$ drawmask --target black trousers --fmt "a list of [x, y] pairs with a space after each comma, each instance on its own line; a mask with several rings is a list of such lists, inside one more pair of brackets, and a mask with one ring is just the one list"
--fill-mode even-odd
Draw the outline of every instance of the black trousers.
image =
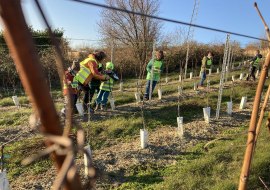
[[250, 73], [247, 78], [248, 81], [251, 76], [255, 82], [256, 77], [255, 79], [255, 72], [257, 68], [253, 66], [250, 68]]
[[89, 98], [90, 92], [90, 88], [87, 84], [87, 86], [84, 86], [84, 85], [80, 83], [78, 84], [79, 86], [80, 91], [83, 91], [84, 95], [83, 100], [83, 108], [85, 113], [88, 113], [87, 106], [88, 108]]
[[90, 86], [90, 104], [92, 101], [93, 97], [96, 91], [97, 95], [98, 94], [100, 90], [99, 87], [100, 86]]

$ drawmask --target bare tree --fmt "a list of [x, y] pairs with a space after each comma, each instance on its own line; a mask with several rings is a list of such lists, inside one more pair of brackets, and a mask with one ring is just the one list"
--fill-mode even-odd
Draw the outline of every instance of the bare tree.
[[[143, 16], [136, 15], [131, 13], [122, 12], [113, 10], [103, 10], [101, 14], [102, 19], [99, 25], [102, 34], [105, 39], [117, 41], [122, 43], [126, 45], [130, 45], [133, 49], [133, 53], [139, 64], [140, 68], [140, 78], [143, 75], [145, 67], [147, 56], [147, 52], [151, 51], [152, 47], [152, 42], [157, 40], [160, 34], [161, 24], [159, 21]], [[134, 12], [138, 12], [149, 15], [157, 15], [159, 10], [159, 0], [107, 0], [106, 3], [107, 5], [116, 7], [127, 10], [130, 10]]]

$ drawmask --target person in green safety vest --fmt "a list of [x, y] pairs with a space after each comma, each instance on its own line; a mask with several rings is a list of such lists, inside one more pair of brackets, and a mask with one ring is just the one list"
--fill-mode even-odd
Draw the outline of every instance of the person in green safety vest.
[[145, 92], [144, 97], [145, 100], [149, 100], [150, 89], [151, 87], [151, 81], [152, 83], [152, 94], [154, 90], [157, 83], [160, 79], [161, 72], [163, 71], [164, 66], [163, 64], [164, 54], [162, 50], [160, 50], [155, 52], [155, 56], [154, 61], [152, 59], [147, 65], [147, 69], [146, 67], [147, 73], [147, 75], [146, 80], [147, 78], [146, 88]]
[[[84, 59], [81, 63], [80, 61], [80, 69], [78, 73], [76, 75], [73, 80], [78, 82], [78, 88], [84, 92], [83, 105], [84, 113], [85, 113], [84, 117], [87, 116], [88, 110], [87, 111], [89, 100], [89, 95], [90, 89], [89, 84], [93, 78], [104, 81], [108, 80], [111, 78], [107, 75], [104, 75], [99, 72], [98, 69], [98, 64], [102, 62], [106, 57], [106, 54], [102, 51], [95, 51], [95, 52], [89, 55], [88, 58]], [[90, 108], [90, 112], [93, 112], [92, 108], [91, 110]]]
[[203, 57], [202, 62], [201, 69], [200, 73], [201, 71], [201, 80], [199, 84], [199, 86], [201, 86], [202, 87], [204, 82], [206, 78], [206, 70], [208, 70], [212, 68], [213, 58], [212, 53], [210, 52], [208, 52], [208, 55]]
[[106, 64], [106, 68], [105, 73], [110, 73], [111, 78], [109, 80], [105, 81], [102, 82], [100, 86], [100, 90], [97, 96], [96, 102], [96, 106], [95, 111], [99, 109], [99, 105], [101, 110], [105, 110], [106, 109], [106, 105], [108, 101], [108, 97], [109, 97], [111, 91], [112, 91], [114, 80], [116, 80], [116, 78], [112, 76], [111, 77], [111, 73], [113, 73], [114, 65], [112, 62], [107, 62]]
[[[91, 103], [94, 95], [96, 93], [98, 94], [100, 90], [101, 80], [93, 78], [92, 81], [91, 80], [89, 87], [90, 85], [90, 98], [89, 102]], [[98, 72], [102, 73], [103, 69], [103, 67], [102, 63], [99, 63], [98, 66]], [[94, 105], [91, 106], [95, 107], [95, 102], [94, 100]]]
[[256, 50], [255, 56], [252, 59], [250, 63], [250, 70], [249, 70], [250, 72], [247, 77], [246, 80], [248, 81], [250, 78], [251, 76], [255, 82], [256, 77], [255, 76], [256, 69], [257, 70], [259, 70], [260, 66], [260, 62], [262, 58], [262, 55], [261, 55], [259, 50]]

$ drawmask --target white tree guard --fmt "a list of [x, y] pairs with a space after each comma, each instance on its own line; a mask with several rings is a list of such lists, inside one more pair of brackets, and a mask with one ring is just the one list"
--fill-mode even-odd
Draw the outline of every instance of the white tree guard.
[[242, 97], [241, 102], [239, 108], [241, 110], [245, 108], [246, 107], [247, 97], [245, 96], [246, 97]]
[[178, 130], [177, 128], [180, 137], [183, 137], [184, 132], [183, 125], [183, 117], [177, 117]]
[[9, 180], [8, 182], [6, 171], [2, 171], [1, 173], [0, 171], [0, 190], [10, 190], [9, 185]]
[[146, 129], [140, 129], [140, 133], [141, 147], [143, 149], [147, 147], [148, 143], [148, 133]]
[[90, 154], [90, 160], [84, 152], [84, 166], [85, 166], [84, 170], [85, 172], [85, 176], [88, 176], [89, 174], [89, 169], [91, 162], [92, 157], [92, 153], [90, 145], [88, 145], [84, 147], [85, 151], [88, 152], [89, 156]]
[[82, 103], [76, 103], [76, 107], [79, 113], [79, 115], [83, 116], [82, 115], [84, 114], [83, 105]]
[[110, 103], [111, 109], [114, 110], [115, 110], [115, 103], [114, 98], [111, 97], [109, 101]]
[[15, 106], [19, 107], [20, 105], [19, 100], [17, 96], [12, 96], [13, 101], [15, 105]]
[[135, 98], [137, 103], [141, 102], [140, 94], [137, 92], [135, 94]]
[[227, 102], [227, 113], [230, 115], [232, 115], [232, 108], [233, 104], [230, 100], [230, 102]]
[[158, 89], [158, 99], [161, 100], [162, 98], [162, 89]]
[[206, 123], [209, 123], [210, 121], [210, 116], [211, 108], [210, 107], [206, 107], [204, 108], [203, 109], [204, 119]]

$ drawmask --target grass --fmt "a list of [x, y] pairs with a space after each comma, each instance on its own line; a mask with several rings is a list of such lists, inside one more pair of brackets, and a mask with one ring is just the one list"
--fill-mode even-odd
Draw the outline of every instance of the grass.
[[[176, 164], [171, 166], [158, 166], [154, 164], [144, 164], [130, 168], [124, 176], [125, 182], [118, 189], [227, 189], [237, 189], [238, 180], [244, 149], [241, 145], [245, 145], [246, 135], [239, 135], [230, 140], [216, 142], [210, 146], [209, 152], [205, 152], [202, 148], [204, 144], [198, 144], [188, 150], [178, 157]], [[102, 149], [103, 147], [110, 146], [110, 140], [119, 141], [130, 141], [134, 136], [139, 135], [139, 129], [142, 128], [142, 119], [139, 111], [105, 118], [99, 121], [91, 122], [89, 127], [86, 123], [82, 125], [88, 135], [87, 141], [89, 141], [93, 149]], [[7, 162], [9, 178], [13, 179], [25, 172], [36, 174], [46, 171], [52, 164], [49, 159], [44, 158], [27, 167], [20, 165], [20, 161], [28, 155], [41, 149], [43, 145], [40, 138], [32, 138], [12, 143], [6, 147], [6, 153], [12, 155]], [[174, 101], [156, 108], [152, 107], [146, 109], [144, 113], [146, 125], [150, 131], [162, 126], [167, 126], [176, 127], [176, 120], [178, 103]], [[185, 123], [194, 121], [202, 117], [202, 108], [206, 106], [206, 94], [200, 94], [180, 100], [180, 113], [184, 118]], [[32, 111], [30, 108], [22, 108], [18, 110], [10, 109], [1, 114], [0, 123], [1, 128], [26, 124]], [[252, 173], [260, 175], [266, 182], [269, 171], [269, 157], [266, 151], [261, 150], [258, 143], [258, 152], [255, 157]], [[240, 101], [242, 96], [248, 96], [248, 102], [254, 96], [256, 86], [251, 84], [241, 83], [234, 87], [233, 100], [236, 106]], [[125, 91], [123, 95], [121, 92], [115, 92], [114, 97], [117, 105], [135, 102], [134, 92]], [[179, 82], [175, 82], [162, 88], [165, 95], [176, 95], [177, 89]], [[231, 96], [231, 88], [223, 89], [222, 112], [226, 109], [226, 101], [229, 101]], [[214, 113], [217, 103], [217, 91], [209, 93], [209, 105]], [[261, 185], [257, 177], [250, 176], [250, 183], [251, 189], [260, 189]], [[240, 133], [245, 130], [243, 126], [222, 132], [225, 136]], [[7, 97], [0, 100], [0, 106], [9, 106], [13, 105], [12, 99]], [[194, 81], [199, 81], [198, 78], [194, 80], [187, 80], [184, 84], [184, 89], [192, 90]], [[135, 80], [130, 79], [124, 82], [124, 88], [136, 87]], [[57, 90], [51, 92], [55, 99], [62, 98], [61, 91]], [[218, 84], [219, 80], [218, 75], [211, 76], [211, 85]], [[56, 109], [59, 111], [64, 104], [56, 100]], [[168, 77], [175, 80], [178, 80], [178, 73]], [[27, 98], [22, 96], [19, 100], [28, 104]], [[262, 141], [267, 140], [267, 135], [262, 137]], [[265, 143], [265, 150], [270, 147]], [[238, 75], [238, 71], [231, 74]], [[155, 98], [158, 95], [154, 93]], [[112, 172], [111, 175], [117, 175]]]
[[13, 109], [9, 111], [4, 111], [1, 113], [0, 120], [0, 129], [4, 127], [9, 127], [13, 126], [24, 125], [28, 123], [28, 121], [29, 117], [32, 112], [32, 110], [28, 108], [20, 108], [15, 110]]
[[36, 154], [40, 149], [40, 148], [44, 147], [43, 143], [43, 139], [39, 137], [34, 137], [30, 138], [29, 138], [18, 141], [16, 141], [13, 143], [6, 146], [5, 145], [4, 154], [9, 156], [8, 157], [5, 161], [6, 165], [6, 167], [8, 170], [8, 176], [11, 181], [18, 176], [25, 172], [29, 172], [36, 174], [47, 170], [49, 165], [50, 167], [52, 164], [51, 160], [47, 159], [47, 157], [43, 158], [35, 163], [28, 166], [25, 166], [21, 165], [21, 161], [25, 158], [33, 154]]
[[[6, 98], [1, 98], [0, 102], [0, 106], [5, 107], [9, 106], [13, 106], [14, 104], [13, 99], [12, 101], [12, 97], [4, 97]], [[19, 96], [18, 99], [19, 99], [19, 103], [22, 104], [28, 104], [29, 102], [28, 98], [25, 96]]]
[[[158, 168], [154, 166], [148, 167], [144, 167], [138, 166], [137, 170], [131, 172], [126, 178], [127, 181], [118, 188], [116, 189], [150, 189], [161, 190], [166, 189], [179, 190], [177, 189], [190, 190], [198, 189], [207, 190], [232, 190], [237, 189], [242, 163], [243, 156], [245, 149], [246, 135], [236, 135], [238, 134], [246, 130], [246, 129], [241, 126], [224, 132], [224, 135], [229, 134], [231, 136], [230, 140], [226, 140], [216, 141], [207, 152], [202, 148], [204, 144], [198, 144], [194, 147], [188, 149], [186, 152], [178, 156], [177, 164], [170, 166]], [[260, 176], [269, 187], [270, 183], [269, 177], [270, 167], [270, 155], [264, 150], [269, 150], [270, 146], [268, 142], [270, 138], [265, 128], [263, 128], [262, 134], [257, 144], [256, 153], [252, 165], [252, 167], [248, 184], [248, 189], [265, 189], [259, 179]], [[232, 134], [234, 135], [232, 139]]]

